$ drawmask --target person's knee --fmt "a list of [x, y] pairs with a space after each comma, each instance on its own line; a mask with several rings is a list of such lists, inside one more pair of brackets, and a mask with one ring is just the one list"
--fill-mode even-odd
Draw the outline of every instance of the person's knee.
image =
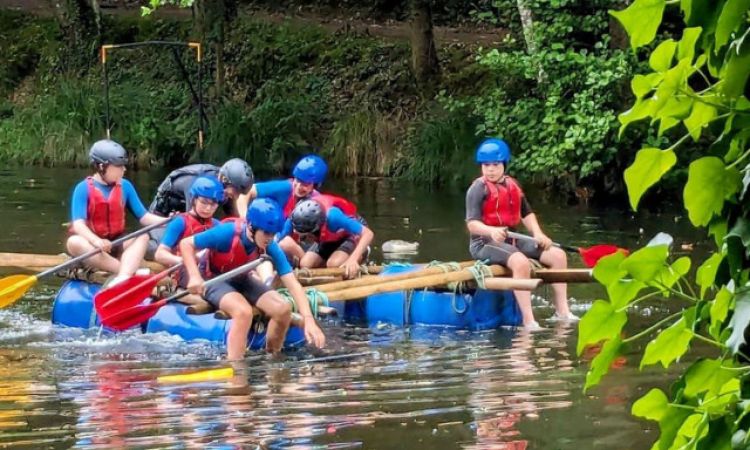
[[519, 252], [516, 252], [509, 257], [508, 262], [508, 268], [510, 268], [514, 276], [518, 277], [522, 276], [527, 278], [530, 274], [531, 270], [531, 265], [530, 261], [526, 256]]
[[246, 305], [238, 306], [232, 310], [231, 316], [234, 322], [244, 325], [249, 325], [252, 321], [253, 315], [253, 311], [251, 306], [248, 304]]
[[568, 263], [567, 259], [567, 255], [564, 250], [554, 247], [548, 250], [548, 258], [550, 267], [557, 268], [567, 268]]

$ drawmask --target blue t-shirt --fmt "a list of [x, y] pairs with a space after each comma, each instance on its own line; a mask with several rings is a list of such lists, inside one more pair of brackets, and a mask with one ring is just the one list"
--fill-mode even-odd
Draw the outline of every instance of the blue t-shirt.
[[[185, 230], [186, 226], [185, 216], [178, 216], [169, 223], [160, 242], [160, 245], [164, 245], [171, 250], [175, 248], [179, 242], [180, 238]], [[214, 218], [211, 218], [214, 227], [220, 224], [220, 221]]]
[[[194, 242], [196, 249], [200, 250], [206, 248], [213, 251], [224, 252], [228, 252], [231, 248], [235, 232], [235, 222], [228, 222], [221, 224], [194, 236]], [[269, 242], [265, 252], [270, 256], [278, 274], [282, 276], [292, 272], [292, 268], [279, 244], [273, 240]], [[254, 242], [247, 238], [246, 229], [248, 225], [244, 225], [240, 234], [240, 241], [244, 247], [245, 253], [249, 255], [254, 252], [257, 246]]]
[[[87, 179], [84, 179], [75, 186], [73, 193], [71, 203], [71, 222], [78, 220], [87, 220], [88, 198], [88, 188]], [[130, 181], [126, 179], [121, 179], [121, 188], [127, 209], [139, 220], [147, 213], [146, 209], [137, 194], [133, 186]], [[93, 180], [95, 188], [101, 192], [107, 200], [113, 188], [113, 186], [103, 184]]]
[[[329, 230], [334, 233], [342, 230], [351, 235], [361, 235], [364, 226], [359, 221], [344, 214], [342, 210], [336, 207], [332, 207], [327, 211], [326, 224]], [[282, 231], [278, 235], [277, 240], [281, 240], [285, 237], [290, 235], [293, 231], [291, 219], [287, 219], [284, 224]]]
[[288, 179], [283, 180], [275, 180], [257, 183], [255, 185], [257, 194], [257, 198], [270, 198], [276, 201], [282, 209], [283, 209], [293, 194], [293, 190], [292, 181]]

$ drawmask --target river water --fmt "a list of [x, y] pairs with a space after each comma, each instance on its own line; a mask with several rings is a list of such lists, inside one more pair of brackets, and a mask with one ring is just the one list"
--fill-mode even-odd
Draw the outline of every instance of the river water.
[[[658, 370], [639, 371], [636, 353], [624, 356], [599, 387], [582, 393], [588, 357], [576, 357], [577, 328], [544, 320], [553, 314], [547, 290], [541, 289], [534, 298], [536, 314], [545, 329], [534, 333], [505, 329], [482, 332], [359, 326], [331, 320], [325, 327], [330, 344], [323, 352], [304, 349], [276, 358], [251, 352], [232, 379], [183, 385], [157, 384], [157, 375], [223, 367], [221, 348], [213, 344], [183, 341], [167, 334], [142, 335], [134, 332], [104, 336], [97, 331], [63, 328], [49, 324], [51, 306], [59, 280], [41, 281], [24, 299], [0, 312], [0, 446], [16, 448], [99, 448], [490, 449], [648, 448], [659, 432], [650, 424], [630, 417], [630, 404], [653, 386], [663, 386], [668, 377]], [[376, 233], [375, 261], [382, 261], [379, 244], [393, 238], [421, 243], [416, 261], [455, 261], [468, 259], [467, 237], [463, 224], [463, 190], [457, 189], [434, 190], [394, 180], [365, 180], [332, 181], [325, 188], [352, 197]], [[0, 243], [0, 252], [61, 252], [72, 187], [83, 174], [77, 169], [0, 169]], [[635, 215], [622, 209], [560, 204], [544, 193], [531, 190], [528, 195], [548, 234], [560, 242], [583, 246], [608, 242], [635, 249], [661, 230], [674, 235], [677, 250], [701, 237], [679, 211]], [[632, 314], [632, 331], [637, 331], [677, 306], [664, 302], [648, 304]], [[572, 310], [580, 316], [603, 291], [596, 285], [571, 285]], [[128, 173], [147, 203], [164, 172]], [[703, 246], [699, 243], [693, 253], [697, 262]], [[580, 259], [572, 256], [570, 265], [581, 267]]]

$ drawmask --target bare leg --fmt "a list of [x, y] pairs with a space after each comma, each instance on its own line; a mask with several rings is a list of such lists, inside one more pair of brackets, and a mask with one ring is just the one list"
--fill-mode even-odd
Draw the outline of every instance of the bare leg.
[[315, 268], [323, 266], [324, 261], [317, 253], [313, 252], [306, 252], [303, 257], [300, 261], [300, 268]]
[[[527, 279], [530, 277], [531, 267], [529, 259], [520, 252], [515, 252], [508, 259], [507, 267], [511, 269], [513, 278]], [[531, 305], [531, 292], [523, 290], [515, 290], [514, 294], [522, 315], [523, 325], [527, 327], [532, 326], [535, 322]]]
[[[566, 253], [561, 249], [556, 247], [552, 247], [543, 252], [540, 258], [540, 262], [546, 266], [555, 269], [566, 269], [568, 266]], [[556, 311], [558, 316], [565, 319], [570, 313], [567, 297], [567, 283], [555, 283], [551, 285], [554, 293]]]
[[289, 235], [280, 241], [279, 244], [282, 249], [286, 255], [288, 259], [292, 261], [294, 266], [298, 266], [305, 253], [301, 246], [294, 241]]
[[343, 251], [335, 250], [331, 255], [326, 262], [326, 266], [330, 268], [335, 267], [339, 267], [348, 259], [350, 255]]
[[[94, 269], [101, 270], [114, 274], [119, 272], [120, 268], [120, 261], [108, 254], [102, 252], [85, 260], [84, 263], [86, 266]], [[69, 254], [75, 257], [83, 254], [94, 249], [94, 247], [85, 239], [82, 236], [74, 235], [69, 237], [66, 243], [66, 248]]]
[[273, 281], [274, 273], [274, 267], [272, 261], [265, 261], [258, 266], [251, 274], [255, 277], [261, 282], [265, 284], [269, 280]]
[[227, 360], [238, 360], [244, 358], [245, 352], [247, 347], [248, 335], [252, 323], [253, 311], [251, 306], [247, 301], [244, 296], [237, 292], [231, 292], [224, 295], [219, 302], [220, 309], [226, 312], [232, 319], [231, 327], [227, 336]]
[[287, 302], [275, 291], [268, 291], [259, 298], [256, 305], [262, 312], [270, 318], [266, 336], [266, 350], [271, 353], [276, 353], [281, 351], [283, 346], [284, 340], [291, 321], [291, 305]]
[[120, 260], [120, 266], [117, 275], [120, 277], [131, 277], [139, 267], [143, 260], [148, 245], [149, 235], [142, 235], [134, 239], [130, 239], [124, 243], [124, 250]]

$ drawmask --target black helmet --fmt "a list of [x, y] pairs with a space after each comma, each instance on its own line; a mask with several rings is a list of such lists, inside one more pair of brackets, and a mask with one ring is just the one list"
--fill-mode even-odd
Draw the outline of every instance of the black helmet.
[[93, 164], [110, 164], [116, 166], [126, 166], [128, 161], [126, 150], [118, 143], [108, 139], [96, 141], [91, 147], [89, 153], [90, 162]]
[[220, 180], [226, 185], [235, 187], [243, 194], [248, 193], [254, 182], [254, 176], [252, 170], [245, 160], [238, 158], [233, 158], [228, 161], [220, 168], [219, 175]]
[[291, 214], [291, 221], [294, 231], [301, 233], [314, 233], [318, 232], [326, 219], [324, 211], [320, 203], [311, 199], [306, 199], [297, 203]]

